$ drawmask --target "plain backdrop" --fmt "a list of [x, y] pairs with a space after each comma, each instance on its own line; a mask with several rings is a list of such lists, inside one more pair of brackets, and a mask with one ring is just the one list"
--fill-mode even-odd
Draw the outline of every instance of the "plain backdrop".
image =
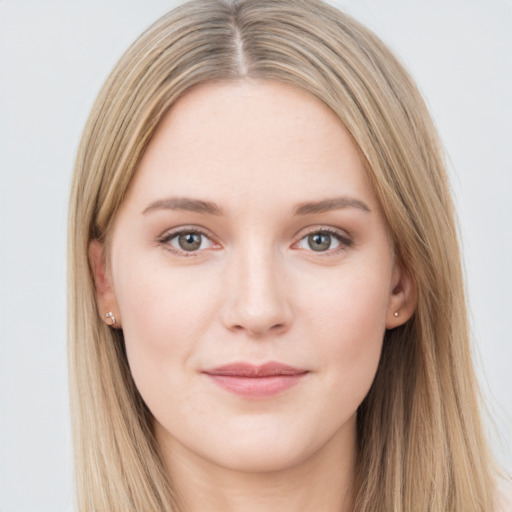
[[[72, 471], [66, 361], [66, 318], [65, 297], [67, 196], [80, 134], [94, 99], [104, 79], [121, 54], [143, 29], [178, 2], [170, 0], [0, 0], [0, 512], [67, 512], [73, 510]], [[393, 48], [420, 85], [448, 151], [453, 188], [459, 212], [478, 369], [496, 428], [489, 428], [492, 445], [498, 458], [510, 471], [512, 467], [512, 113], [512, 4], [510, 0], [361, 0], [343, 1], [336, 4], [372, 28]]]

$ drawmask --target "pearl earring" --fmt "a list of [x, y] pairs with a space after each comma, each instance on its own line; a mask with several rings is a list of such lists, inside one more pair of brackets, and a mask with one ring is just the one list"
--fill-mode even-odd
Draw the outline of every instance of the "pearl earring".
[[399, 313], [398, 312], [394, 312], [394, 316], [397, 317], [399, 316]]
[[115, 325], [116, 322], [115, 317], [112, 312], [108, 312], [105, 316], [106, 321], [109, 321], [110, 323], [110, 325]]

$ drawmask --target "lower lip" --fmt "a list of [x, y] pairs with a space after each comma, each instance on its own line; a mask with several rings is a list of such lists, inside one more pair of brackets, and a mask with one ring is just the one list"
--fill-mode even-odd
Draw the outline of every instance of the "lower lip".
[[305, 373], [289, 375], [279, 375], [264, 377], [253, 377], [231, 376], [206, 374], [212, 379], [215, 384], [224, 389], [241, 396], [250, 397], [268, 397], [276, 395], [285, 391], [296, 385], [307, 374]]

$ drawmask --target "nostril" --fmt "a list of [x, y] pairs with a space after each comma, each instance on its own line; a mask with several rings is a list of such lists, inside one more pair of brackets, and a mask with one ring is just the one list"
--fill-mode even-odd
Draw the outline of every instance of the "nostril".
[[270, 333], [274, 334], [278, 334], [285, 330], [286, 327], [284, 323], [280, 323], [278, 324], [274, 324], [269, 327], [263, 326], [247, 326], [236, 324], [231, 326], [231, 330], [237, 332], [247, 332], [254, 336], [258, 336]]

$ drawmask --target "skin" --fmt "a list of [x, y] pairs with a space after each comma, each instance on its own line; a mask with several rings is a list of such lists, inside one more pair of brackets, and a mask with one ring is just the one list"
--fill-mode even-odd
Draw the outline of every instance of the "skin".
[[[246, 81], [200, 85], [183, 97], [166, 116], [151, 141], [115, 221], [107, 266], [104, 261], [104, 248], [95, 240], [90, 247], [100, 312], [114, 312], [117, 328], [123, 328], [131, 371], [139, 391], [154, 416], [155, 431], [168, 470], [186, 511], [351, 510], [356, 434], [356, 410], [368, 392], [377, 368], [385, 331], [405, 322], [415, 309], [410, 279], [394, 259], [387, 227], [357, 148], [343, 125], [329, 109], [309, 94], [276, 82]], [[307, 370], [307, 374], [293, 387], [270, 397], [243, 397], [218, 387], [203, 370], [239, 361], [257, 364], [275, 361]], [[214, 203], [219, 211], [189, 211], [190, 204], [167, 199], [186, 198]], [[200, 232], [198, 250], [184, 251], [179, 237], [192, 229]], [[324, 210], [298, 207], [340, 197], [344, 199]]]

